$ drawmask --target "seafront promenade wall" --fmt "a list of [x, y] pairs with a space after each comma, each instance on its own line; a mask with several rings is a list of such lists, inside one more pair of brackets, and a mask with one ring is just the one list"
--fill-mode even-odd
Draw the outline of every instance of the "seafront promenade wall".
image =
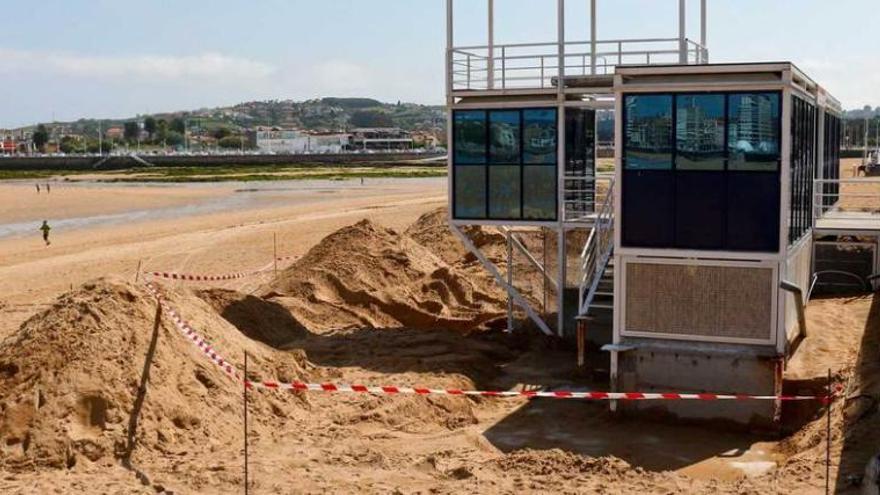
[[[372, 166], [392, 166], [401, 162], [411, 162], [415, 160], [423, 160], [443, 155], [403, 153], [375, 154], [333, 154], [311, 155], [257, 155], [175, 156], [163, 155], [151, 156], [147, 155], [140, 157], [155, 166], [169, 167], [222, 166], [299, 165], [326, 165], [349, 166], [370, 164]], [[102, 170], [125, 169], [144, 166], [131, 157], [126, 155], [106, 158], [92, 157], [34, 157], [20, 156], [0, 158], [0, 170], [14, 170], [18, 171], [37, 170], [47, 170], [70, 171], [98, 169]], [[442, 167], [447, 164], [443, 161], [419, 164], [426, 166], [436, 165]]]

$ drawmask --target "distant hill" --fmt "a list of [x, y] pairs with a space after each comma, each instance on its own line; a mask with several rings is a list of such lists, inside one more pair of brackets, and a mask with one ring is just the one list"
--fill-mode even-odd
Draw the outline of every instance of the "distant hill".
[[[274, 126], [299, 128], [314, 131], [339, 131], [359, 127], [398, 127], [408, 130], [419, 130], [440, 133], [446, 129], [445, 107], [398, 102], [386, 103], [371, 98], [345, 98], [327, 97], [304, 101], [282, 100], [252, 101], [231, 106], [139, 116], [123, 119], [101, 119], [103, 129], [119, 126], [136, 119], [142, 121], [148, 117], [167, 120], [185, 119], [189, 129], [203, 129], [209, 131], [224, 127], [234, 132], [258, 126]], [[98, 121], [94, 119], [81, 119], [74, 122], [45, 123], [51, 127], [62, 127], [66, 133], [94, 133], [98, 126]]]

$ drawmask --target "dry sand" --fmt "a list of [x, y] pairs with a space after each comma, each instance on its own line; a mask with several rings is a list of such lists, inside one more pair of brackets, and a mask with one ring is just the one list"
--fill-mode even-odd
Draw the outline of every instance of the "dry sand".
[[[195, 288], [163, 282], [161, 290], [182, 314], [239, 368], [247, 351], [251, 378], [491, 389], [596, 386], [572, 374], [573, 354], [531, 334], [506, 335], [494, 329], [507, 301], [443, 228], [443, 212], [431, 211], [446, 199], [441, 186], [364, 192], [329, 203], [306, 197], [287, 205], [69, 233], [47, 249], [32, 240], [0, 240], [0, 298], [3, 302], [0, 350], [0, 493], [239, 493], [242, 489], [242, 390], [211, 364], [162, 317], [156, 325], [156, 304], [132, 275], [139, 259], [150, 269], [219, 273], [259, 267], [272, 257], [272, 233], [278, 233], [283, 253], [303, 256], [278, 276]], [[615, 418], [604, 405], [567, 401], [472, 399], [457, 397], [352, 396], [263, 392], [250, 394], [250, 453], [253, 493], [806, 493], [824, 492], [824, 419], [817, 410], [795, 411], [803, 424], [784, 441], [705, 427], [692, 427]], [[880, 389], [880, 308], [871, 297], [819, 300], [807, 309], [811, 333], [790, 369], [791, 386], [814, 392], [830, 363], [848, 383], [846, 405], [835, 408], [832, 481], [841, 493], [857, 493], [851, 482], [880, 443], [876, 402]], [[485, 232], [480, 240], [489, 251], [501, 250], [500, 237]]]

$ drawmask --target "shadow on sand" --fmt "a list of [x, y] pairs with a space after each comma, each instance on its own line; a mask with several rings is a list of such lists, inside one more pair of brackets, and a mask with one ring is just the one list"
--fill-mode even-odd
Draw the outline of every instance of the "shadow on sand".
[[[858, 486], [869, 460], [880, 452], [880, 414], [877, 409], [880, 398], [880, 297], [875, 293], [872, 303], [854, 372], [852, 383], [844, 403], [843, 445], [840, 460], [840, 467], [835, 485], [835, 493], [862, 493]], [[834, 407], [841, 407], [839, 401]]]

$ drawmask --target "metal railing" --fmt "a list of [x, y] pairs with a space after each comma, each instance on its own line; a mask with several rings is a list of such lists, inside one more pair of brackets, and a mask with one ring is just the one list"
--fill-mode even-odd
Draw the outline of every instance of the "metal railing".
[[686, 39], [683, 48], [678, 38], [625, 39], [597, 40], [594, 54], [592, 42], [588, 41], [565, 42], [560, 64], [559, 43], [540, 43], [485, 46], [458, 47], [450, 50], [447, 69], [451, 75], [452, 90], [531, 89], [555, 88], [562, 66], [566, 77], [609, 74], [613, 73], [614, 67], [628, 65], [681, 64], [683, 58], [687, 64], [708, 64], [708, 50], [697, 42]]
[[813, 215], [814, 223], [823, 220], [845, 220], [851, 222], [863, 221], [880, 224], [880, 178], [867, 177], [867, 178], [827, 179], [818, 179], [814, 181]]
[[579, 315], [585, 315], [588, 311], [596, 294], [601, 280], [613, 253], [614, 241], [614, 206], [615, 184], [614, 178], [611, 178], [607, 192], [602, 203], [598, 207], [593, 227], [586, 242], [581, 254], [581, 277], [579, 281]]
[[563, 216], [565, 222], [591, 222], [597, 215], [597, 206], [601, 206], [608, 197], [613, 181], [613, 176], [609, 175], [589, 176], [579, 176], [565, 175], [564, 180], [564, 192], [562, 196], [564, 205]]

